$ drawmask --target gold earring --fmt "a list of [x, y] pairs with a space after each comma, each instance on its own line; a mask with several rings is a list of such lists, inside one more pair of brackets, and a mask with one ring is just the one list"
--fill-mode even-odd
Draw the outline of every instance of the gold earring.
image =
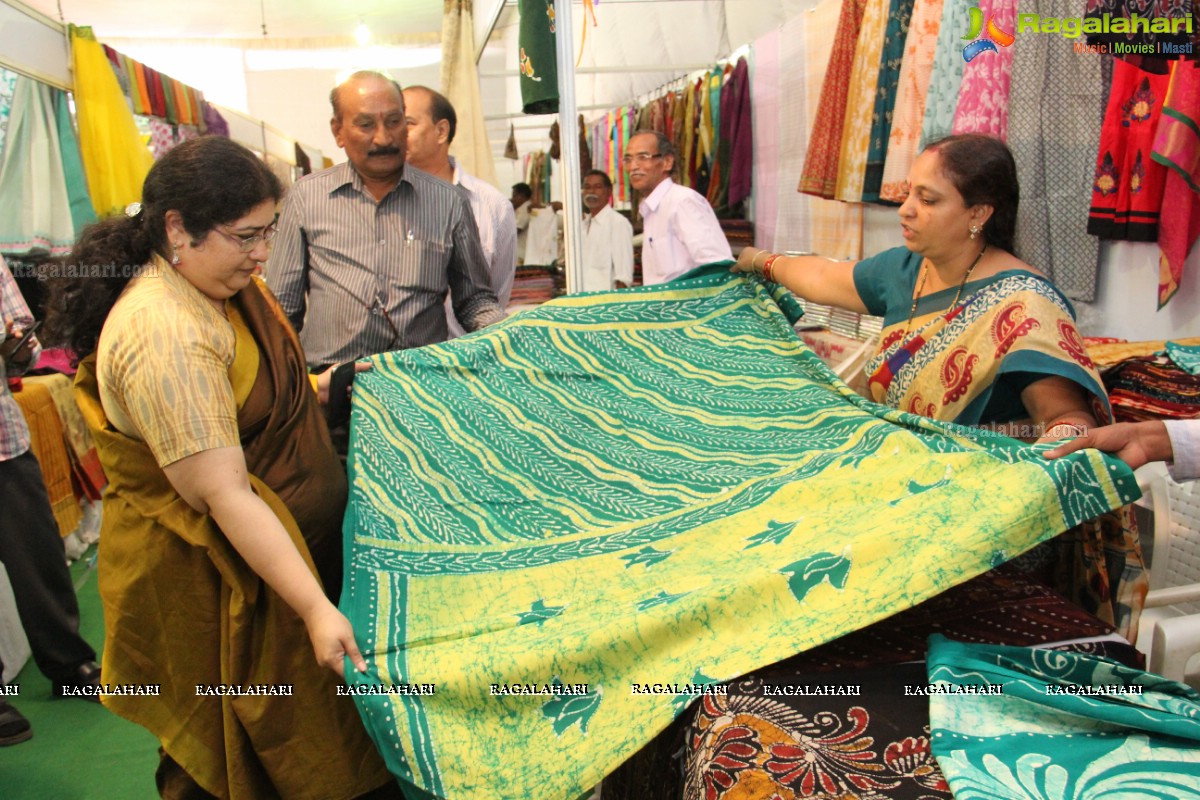
[[970, 228], [970, 239], [974, 240], [979, 232], [979, 228], [973, 224]]

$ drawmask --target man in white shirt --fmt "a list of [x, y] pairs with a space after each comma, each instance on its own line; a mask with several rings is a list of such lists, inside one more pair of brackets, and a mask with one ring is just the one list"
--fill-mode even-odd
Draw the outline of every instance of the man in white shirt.
[[1159, 420], [1131, 423], [1121, 423], [1096, 428], [1045, 453], [1044, 457], [1053, 459], [1084, 448], [1096, 448], [1117, 456], [1135, 469], [1151, 461], [1164, 461], [1169, 463], [1171, 474], [1177, 482], [1200, 478], [1200, 419], [1183, 420]]
[[522, 265], [526, 263], [527, 237], [531, 217], [532, 203], [532, 188], [526, 183], [518, 183], [513, 185], [510, 203], [515, 212], [518, 235], [517, 242], [517, 264]]
[[587, 211], [583, 225], [583, 279], [579, 291], [606, 291], [616, 288], [626, 288], [632, 285], [633, 263], [632, 227], [629, 221], [611, 207], [612, 181], [604, 171], [593, 170], [584, 177], [582, 185], [583, 203]]
[[671, 178], [675, 164], [674, 146], [666, 136], [653, 131], [643, 131], [634, 134], [629, 140], [623, 161], [630, 183], [643, 199], [638, 207], [644, 222], [642, 253], [643, 285], [665, 283], [698, 266], [715, 262], [733, 260], [731, 249], [711, 207], [705, 198], [689, 188], [675, 184]]
[[[498, 189], [462, 170], [448, 152], [455, 135], [457, 122], [456, 113], [451, 103], [442, 94], [423, 86], [409, 86], [403, 90], [405, 114], [408, 127], [406, 162], [441, 180], [459, 187], [467, 198], [474, 216], [488, 268], [491, 288], [496, 295], [501, 311], [506, 307], [512, 291], [516, 264], [517, 230], [514, 211], [511, 204]], [[466, 333], [455, 317], [448, 296], [445, 308], [450, 339]]]

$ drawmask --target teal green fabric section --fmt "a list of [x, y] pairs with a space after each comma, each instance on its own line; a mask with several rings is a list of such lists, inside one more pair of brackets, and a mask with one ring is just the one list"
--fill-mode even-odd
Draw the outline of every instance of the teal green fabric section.
[[1067, 798], [1170, 798], [1180, 800], [1200, 798], [1200, 695], [1188, 686], [1102, 658], [1052, 650], [958, 643], [937, 635], [931, 639], [928, 657], [929, 681], [938, 688], [930, 694], [932, 750], [957, 800], [1061, 800]]
[[76, 235], [80, 234], [85, 226], [98, 221], [88, 192], [86, 178], [82, 163], [78, 139], [69, 107], [66, 92], [54, 91], [54, 111], [57, 123], [62, 164], [70, 208], [71, 218]]
[[[884, 408], [864, 400], [847, 388], [793, 332], [798, 309], [778, 286], [712, 266], [665, 285], [565, 297], [450, 343], [375, 356], [355, 384], [350, 459], [351, 496], [346, 521], [346, 578], [342, 603], [369, 664], [365, 675], [346, 670], [368, 728], [401, 783], [438, 798], [553, 798], [574, 800], [649, 741], [714, 682], [727, 681], [914, 605], [1138, 494], [1128, 468], [1093, 451], [1053, 461], [1011, 439]], [[656, 684], [669, 690], [646, 693], [635, 687]]]
[[1192, 375], [1200, 375], [1200, 346], [1191, 346], [1170, 341], [1166, 342], [1166, 351], [1171, 360], [1180, 368]]

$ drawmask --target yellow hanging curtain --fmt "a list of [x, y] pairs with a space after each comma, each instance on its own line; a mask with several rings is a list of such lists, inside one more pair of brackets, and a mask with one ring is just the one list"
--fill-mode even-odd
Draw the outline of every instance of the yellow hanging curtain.
[[153, 157], [143, 142], [128, 105], [102, 48], [88, 27], [71, 26], [72, 61], [82, 159], [93, 204], [97, 214], [102, 217], [121, 210], [129, 203], [140, 200], [143, 180], [153, 163]]

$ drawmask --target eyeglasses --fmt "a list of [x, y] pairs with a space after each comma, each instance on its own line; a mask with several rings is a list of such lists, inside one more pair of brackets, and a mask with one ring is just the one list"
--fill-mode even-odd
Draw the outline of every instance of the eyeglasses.
[[647, 164], [655, 159], [662, 158], [664, 155], [657, 153], [644, 153], [626, 154], [622, 157], [622, 163], [628, 165], [636, 163], [643, 165]]
[[218, 227], [214, 229], [236, 244], [241, 252], [245, 253], [249, 253], [257, 246], [260, 241], [265, 242], [270, 242], [276, 234], [277, 230], [276, 222], [272, 222], [257, 233], [243, 236], [244, 235], [232, 234], [227, 232]]

